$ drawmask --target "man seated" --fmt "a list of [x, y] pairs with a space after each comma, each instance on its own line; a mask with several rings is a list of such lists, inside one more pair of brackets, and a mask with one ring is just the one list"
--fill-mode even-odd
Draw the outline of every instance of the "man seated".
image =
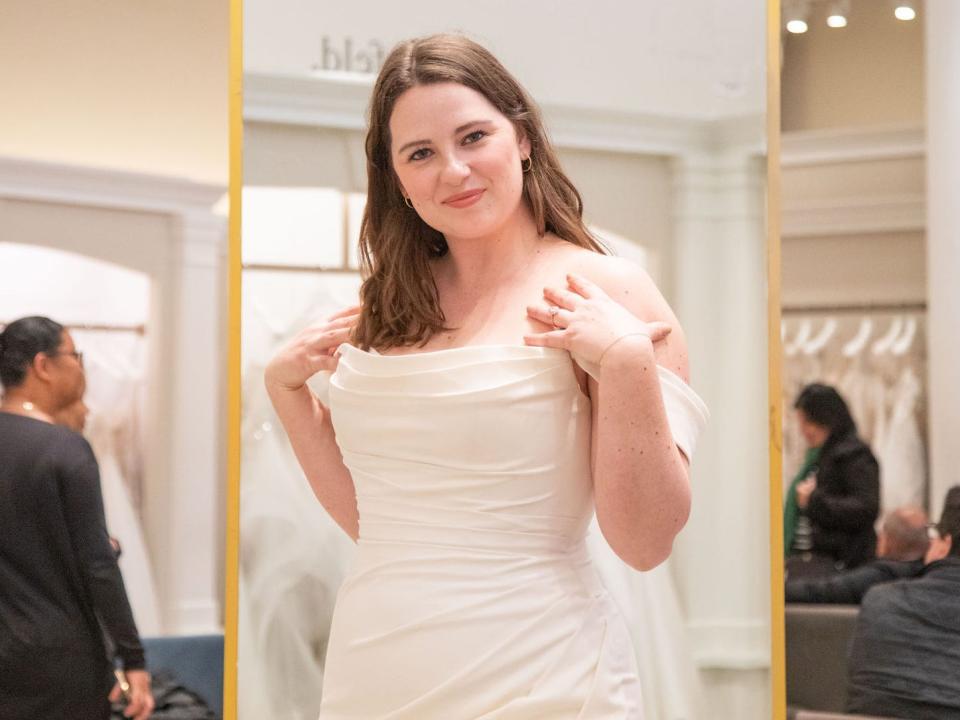
[[878, 537], [877, 558], [854, 569], [829, 576], [788, 579], [786, 583], [785, 598], [787, 603], [812, 603], [859, 604], [864, 594], [874, 585], [915, 576], [923, 570], [925, 554], [929, 544], [926, 513], [918, 507], [905, 507], [890, 512], [885, 518]]
[[864, 595], [851, 646], [848, 712], [918, 720], [955, 720], [960, 717], [960, 489], [960, 485], [951, 488], [925, 558], [926, 564], [919, 577], [875, 586]]

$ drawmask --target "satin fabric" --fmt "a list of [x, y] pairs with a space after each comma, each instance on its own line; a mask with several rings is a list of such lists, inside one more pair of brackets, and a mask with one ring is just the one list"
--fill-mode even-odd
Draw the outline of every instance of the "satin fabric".
[[[590, 403], [580, 389], [567, 351], [529, 346], [474, 346], [399, 356], [383, 356], [343, 344], [337, 371], [331, 376], [329, 404], [338, 444], [356, 487], [360, 527], [355, 564], [339, 592], [328, 646], [320, 716], [323, 720], [354, 718], [500, 720], [642, 718], [641, 690], [629, 630], [592, 566], [584, 540], [593, 512], [590, 465]], [[705, 409], [694, 393], [664, 390], [672, 429], [690, 443], [705, 418]]]

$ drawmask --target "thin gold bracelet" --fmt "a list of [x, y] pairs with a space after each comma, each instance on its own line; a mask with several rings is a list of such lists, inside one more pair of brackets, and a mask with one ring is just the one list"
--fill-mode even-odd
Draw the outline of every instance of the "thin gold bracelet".
[[608, 345], [601, 355], [597, 362], [597, 366], [601, 365], [604, 358], [607, 353], [612, 347], [625, 338], [632, 336], [641, 335], [651, 340], [651, 336], [645, 332], [632, 332], [623, 335], [617, 338]]

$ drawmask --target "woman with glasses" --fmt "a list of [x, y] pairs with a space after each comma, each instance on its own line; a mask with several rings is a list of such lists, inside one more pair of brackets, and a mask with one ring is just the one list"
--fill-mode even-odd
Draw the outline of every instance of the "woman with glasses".
[[106, 720], [110, 715], [110, 698], [120, 700], [121, 688], [114, 685], [112, 660], [105, 649], [104, 630], [113, 644], [129, 682], [127, 716], [145, 720], [153, 708], [149, 676], [144, 669], [144, 656], [115, 555], [107, 534], [97, 464], [90, 447], [82, 436], [53, 421], [81, 398], [84, 386], [82, 355], [63, 326], [45, 317], [28, 317], [13, 322], [0, 333], [0, 379], [4, 392], [0, 410], [0, 716], [5, 720], [34, 720], [38, 718], [76, 718]]

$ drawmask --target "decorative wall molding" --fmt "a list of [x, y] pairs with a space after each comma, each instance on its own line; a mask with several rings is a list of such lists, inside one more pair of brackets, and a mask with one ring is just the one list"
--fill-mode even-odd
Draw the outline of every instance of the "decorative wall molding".
[[852, 128], [789, 132], [784, 132], [781, 137], [781, 168], [851, 162], [861, 162], [926, 156], [925, 130], [922, 126], [910, 125]]
[[768, 625], [762, 621], [729, 620], [725, 621], [692, 621], [688, 625], [695, 662], [702, 668], [715, 668], [745, 670], [766, 669], [770, 668], [770, 637]]
[[225, 260], [227, 248], [224, 239], [227, 229], [227, 218], [209, 211], [205, 212], [191, 212], [182, 214], [179, 220], [181, 225], [183, 262], [186, 267], [219, 268]]
[[[155, 215], [167, 232], [169, 266], [159, 262], [148, 271], [153, 284], [148, 371], [148, 421], [161, 431], [147, 434], [144, 529], [158, 583], [163, 632], [174, 634], [213, 632], [221, 630], [219, 536], [216, 527], [220, 507], [216, 488], [221, 480], [219, 430], [222, 369], [220, 284], [226, 239], [226, 218], [214, 207], [227, 188], [182, 179], [0, 156], [0, 209], [25, 201], [118, 211], [106, 216], [123, 219], [133, 211]], [[184, 538], [184, 528], [193, 528], [192, 534]], [[133, 244], [138, 238], [119, 236]], [[60, 249], [69, 249], [67, 240]]]
[[846, 235], [914, 231], [926, 231], [926, 212], [924, 194], [899, 194], [895, 195], [843, 198], [827, 200], [809, 201], [794, 207], [784, 206], [781, 216], [781, 230], [783, 238]]
[[172, 624], [177, 630], [177, 634], [185, 635], [196, 634], [204, 634], [214, 632], [222, 632], [223, 628], [220, 617], [221, 609], [218, 602], [211, 600], [198, 600], [196, 601], [181, 601], [175, 608], [176, 616]]
[[190, 213], [209, 213], [214, 205], [226, 193], [226, 187], [169, 177], [0, 156], [0, 198], [42, 201], [179, 215]]
[[[553, 140], [558, 147], [607, 151], [636, 154], [673, 156], [707, 152], [723, 143], [735, 143], [763, 152], [764, 124], [762, 116], [713, 120], [640, 114], [579, 107], [546, 105], [542, 107]], [[244, 77], [244, 120], [254, 122], [323, 127], [357, 131], [365, 129], [367, 108], [373, 79], [347, 74], [337, 75], [328, 73], [321, 77], [275, 75], [248, 73]]]

